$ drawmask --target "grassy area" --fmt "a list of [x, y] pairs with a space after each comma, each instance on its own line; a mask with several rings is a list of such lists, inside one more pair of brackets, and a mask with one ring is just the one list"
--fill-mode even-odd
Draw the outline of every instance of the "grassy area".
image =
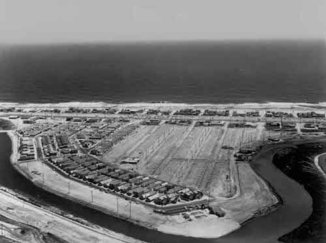
[[273, 160], [274, 164], [285, 173], [285, 174], [303, 185], [313, 199], [313, 211], [309, 218], [299, 227], [291, 232], [281, 237], [280, 240], [284, 242], [326, 242], [326, 230], [325, 226], [326, 222], [326, 193], [325, 195], [326, 183], [324, 178], [313, 164], [313, 157], [318, 154], [323, 153], [326, 149], [326, 143], [311, 143], [309, 144], [304, 144], [300, 145], [296, 148], [286, 149], [276, 154]]
[[326, 173], [326, 155], [324, 155], [320, 157], [319, 160], [319, 164], [321, 168], [322, 168], [325, 173]]
[[6, 119], [1, 119], [0, 117], [0, 130], [10, 130], [15, 128], [15, 125], [10, 121]]

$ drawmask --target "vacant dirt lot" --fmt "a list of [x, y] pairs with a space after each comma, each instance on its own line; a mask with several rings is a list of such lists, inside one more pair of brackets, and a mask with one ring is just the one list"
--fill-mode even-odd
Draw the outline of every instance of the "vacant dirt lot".
[[238, 170], [233, 155], [241, 147], [249, 146], [254, 143], [262, 137], [265, 128], [260, 124], [255, 128], [229, 128], [227, 123], [223, 126], [197, 127], [193, 124], [189, 126], [183, 126], [164, 124], [157, 126], [148, 126], [142, 125], [134, 131], [127, 137], [112, 147], [102, 158], [106, 161], [120, 163], [123, 158], [130, 157], [138, 157], [141, 161], [136, 165], [122, 165], [126, 168], [131, 168], [142, 173], [154, 176], [170, 182], [196, 188], [215, 197], [230, 197], [234, 196], [238, 188]]

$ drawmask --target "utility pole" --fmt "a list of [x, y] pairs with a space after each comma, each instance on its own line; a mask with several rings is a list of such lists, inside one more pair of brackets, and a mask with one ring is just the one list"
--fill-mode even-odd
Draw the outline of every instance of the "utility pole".
[[44, 161], [42, 161], [42, 178], [43, 184], [43, 186], [45, 181], [44, 180]]
[[117, 215], [119, 215], [118, 201], [118, 196], [116, 196], [117, 208]]
[[240, 142], [240, 148], [241, 150], [243, 140], [244, 132], [245, 132], [245, 128], [243, 128]]

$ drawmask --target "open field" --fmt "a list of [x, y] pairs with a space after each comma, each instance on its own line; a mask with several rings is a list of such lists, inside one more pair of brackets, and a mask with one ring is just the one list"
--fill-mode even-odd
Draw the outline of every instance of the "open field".
[[163, 179], [168, 180], [170, 175], [161, 173], [162, 172], [168, 164], [175, 153], [179, 148], [185, 139], [193, 128], [193, 126], [182, 126], [164, 125], [164, 133], [159, 135], [158, 137], [151, 140], [151, 144], [143, 162], [139, 164], [139, 170], [145, 173], [157, 176]]
[[174, 125], [164, 124], [156, 126], [146, 126], [142, 125], [121, 141], [113, 146], [111, 150], [104, 154], [102, 158], [104, 161], [111, 162], [118, 164], [124, 159], [128, 157], [136, 157], [140, 159], [139, 164], [127, 165], [121, 165], [121, 167], [135, 170], [140, 173], [155, 176], [160, 179], [181, 185], [193, 187], [209, 194], [214, 197], [232, 197], [236, 193], [238, 185], [237, 170], [233, 156], [236, 151], [243, 147], [249, 146], [261, 138], [264, 128], [262, 123], [257, 123], [257, 128], [228, 128], [228, 122], [223, 126], [194, 126], [194, 124], [187, 126]]
[[231, 199], [224, 202], [220, 202], [217, 204], [225, 210], [229, 211], [232, 218], [234, 218], [239, 222], [243, 222], [249, 219], [257, 212], [257, 208], [262, 210], [267, 209], [276, 204], [278, 200], [276, 196], [270, 194], [270, 189], [266, 183], [251, 169], [249, 164], [241, 162], [238, 164], [239, 178], [240, 192], [239, 196]]
[[175, 151], [167, 158], [162, 162], [166, 164], [160, 168], [156, 173], [160, 176], [165, 176], [167, 180], [170, 180], [178, 184], [186, 184], [203, 190], [202, 181], [208, 166], [211, 162], [215, 160], [214, 148], [217, 144], [222, 135], [223, 131], [221, 128], [216, 127], [208, 128], [194, 127]]
[[[141, 145], [145, 143], [149, 144], [147, 139], [148, 139], [151, 134], [157, 131], [159, 127], [155, 126], [141, 126], [131, 134], [128, 137], [128, 139], [125, 139], [119, 143], [113, 146], [111, 150], [103, 155], [102, 160], [114, 163], [118, 163], [125, 157], [138, 156], [144, 153], [146, 151], [141, 150]], [[147, 145], [144, 149], [146, 150]]]
[[[235, 163], [234, 156], [233, 158], [234, 153], [242, 147], [250, 146], [250, 144], [254, 142], [260, 134], [261, 130], [254, 128], [228, 128], [226, 131], [222, 141], [221, 142], [222, 149], [219, 150], [216, 155], [216, 161], [214, 165], [211, 169], [209, 175], [205, 177], [207, 190], [214, 196], [225, 197], [229, 197], [233, 196], [237, 189], [238, 185], [238, 175], [237, 171], [238, 169]], [[223, 149], [223, 147], [229, 147], [234, 149]]]

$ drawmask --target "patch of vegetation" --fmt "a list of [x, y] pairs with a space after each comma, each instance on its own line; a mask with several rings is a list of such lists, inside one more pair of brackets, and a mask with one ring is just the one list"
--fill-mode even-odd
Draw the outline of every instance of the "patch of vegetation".
[[11, 130], [15, 128], [15, 125], [11, 122], [7, 120], [3, 119], [0, 118], [0, 130]]
[[326, 156], [321, 156], [319, 162], [319, 164], [323, 171], [326, 173]]
[[309, 144], [305, 144], [299, 145], [295, 148], [287, 148], [280, 151], [274, 155], [273, 162], [276, 166], [288, 176], [304, 186], [304, 187], [313, 199], [313, 211], [309, 218], [301, 225], [296, 229], [278, 239], [283, 242], [326, 242], [326, 183], [325, 179], [314, 165], [313, 160], [314, 156], [326, 151], [326, 144], [318, 143], [311, 143]]

